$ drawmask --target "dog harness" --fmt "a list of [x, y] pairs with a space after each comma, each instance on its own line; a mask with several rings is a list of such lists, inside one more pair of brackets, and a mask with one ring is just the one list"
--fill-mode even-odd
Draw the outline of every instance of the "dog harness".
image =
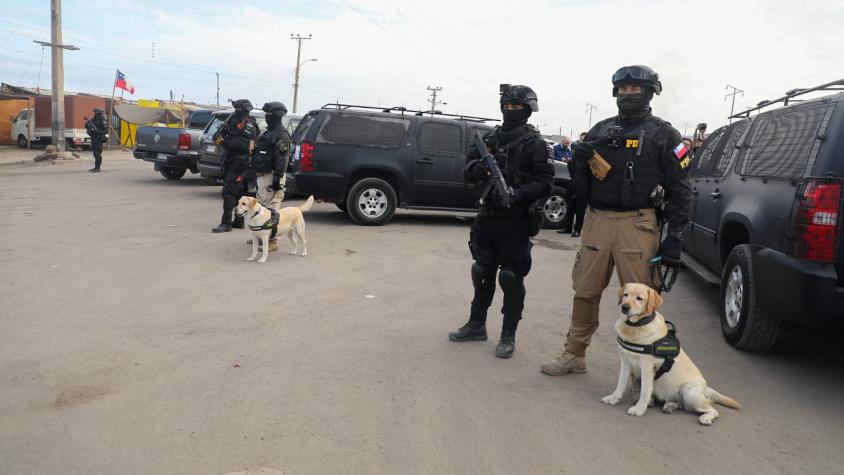
[[[277, 228], [279, 221], [279, 213], [275, 210], [270, 208], [271, 214], [271, 218], [261, 225], [255, 226], [249, 225], [250, 230], [255, 231], [267, 230], [271, 230]], [[260, 209], [249, 219], [251, 219], [258, 215], [261, 211]]]
[[[658, 379], [673, 367], [675, 357], [679, 355], [680, 349], [680, 342], [676, 335], [676, 330], [672, 322], [666, 321], [666, 325], [668, 328], [668, 334], [662, 338], [649, 345], [645, 345], [628, 342], [617, 336], [618, 344], [623, 348], [629, 351], [640, 354], [647, 354], [652, 356], [665, 358], [662, 364], [657, 370], [655, 374], [654, 380]], [[656, 317], [654, 313], [634, 323], [624, 322], [631, 326], [639, 327], [651, 322]], [[644, 324], [640, 322], [647, 320]]]

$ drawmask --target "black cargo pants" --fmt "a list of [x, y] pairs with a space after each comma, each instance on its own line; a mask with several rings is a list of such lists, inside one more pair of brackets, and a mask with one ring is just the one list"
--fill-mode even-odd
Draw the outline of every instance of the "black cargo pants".
[[231, 225], [233, 217], [232, 213], [239, 200], [244, 194], [246, 178], [246, 174], [248, 167], [248, 161], [243, 157], [228, 157], [223, 167], [224, 181], [222, 190], [223, 206], [223, 212], [220, 224]]

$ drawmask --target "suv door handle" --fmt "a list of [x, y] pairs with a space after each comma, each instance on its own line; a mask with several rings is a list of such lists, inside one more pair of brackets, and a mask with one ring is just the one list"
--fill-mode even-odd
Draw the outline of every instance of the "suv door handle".
[[692, 191], [693, 194], [698, 194], [698, 190], [695, 186]]
[[713, 199], [717, 199], [721, 197], [721, 192], [717, 191], [713, 192], [711, 192], [710, 195]]
[[432, 165], [434, 162], [433, 160], [429, 159], [420, 159], [415, 161], [418, 163], [423, 164], [428, 164]]

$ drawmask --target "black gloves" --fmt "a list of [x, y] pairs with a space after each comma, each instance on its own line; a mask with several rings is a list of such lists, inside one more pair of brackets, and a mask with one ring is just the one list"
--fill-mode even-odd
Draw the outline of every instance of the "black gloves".
[[280, 176], [276, 175], [274, 175], [271, 187], [272, 190], [276, 192], [282, 189], [282, 186], [280, 182], [281, 178]]
[[583, 141], [579, 141], [574, 148], [573, 155], [574, 160], [581, 163], [586, 163], [594, 154], [595, 148]]
[[678, 267], [680, 264], [680, 260], [682, 252], [682, 238], [680, 233], [669, 233], [658, 248], [657, 255], [661, 257], [662, 264], [668, 267]]
[[488, 174], [485, 166], [482, 160], [471, 160], [466, 166], [464, 170], [464, 178], [469, 182], [476, 183], [481, 181], [485, 179]]

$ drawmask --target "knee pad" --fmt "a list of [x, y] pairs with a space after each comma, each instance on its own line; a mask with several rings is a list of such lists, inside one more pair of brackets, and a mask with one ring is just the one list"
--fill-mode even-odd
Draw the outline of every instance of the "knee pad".
[[489, 266], [486, 266], [476, 261], [472, 265], [471, 271], [471, 275], [473, 284], [476, 288], [485, 283], [485, 279], [489, 279], [493, 276]]
[[505, 269], [500, 270], [498, 280], [501, 287], [505, 294], [522, 294], [526, 292], [523, 284], [523, 276], [515, 272], [511, 269]]

